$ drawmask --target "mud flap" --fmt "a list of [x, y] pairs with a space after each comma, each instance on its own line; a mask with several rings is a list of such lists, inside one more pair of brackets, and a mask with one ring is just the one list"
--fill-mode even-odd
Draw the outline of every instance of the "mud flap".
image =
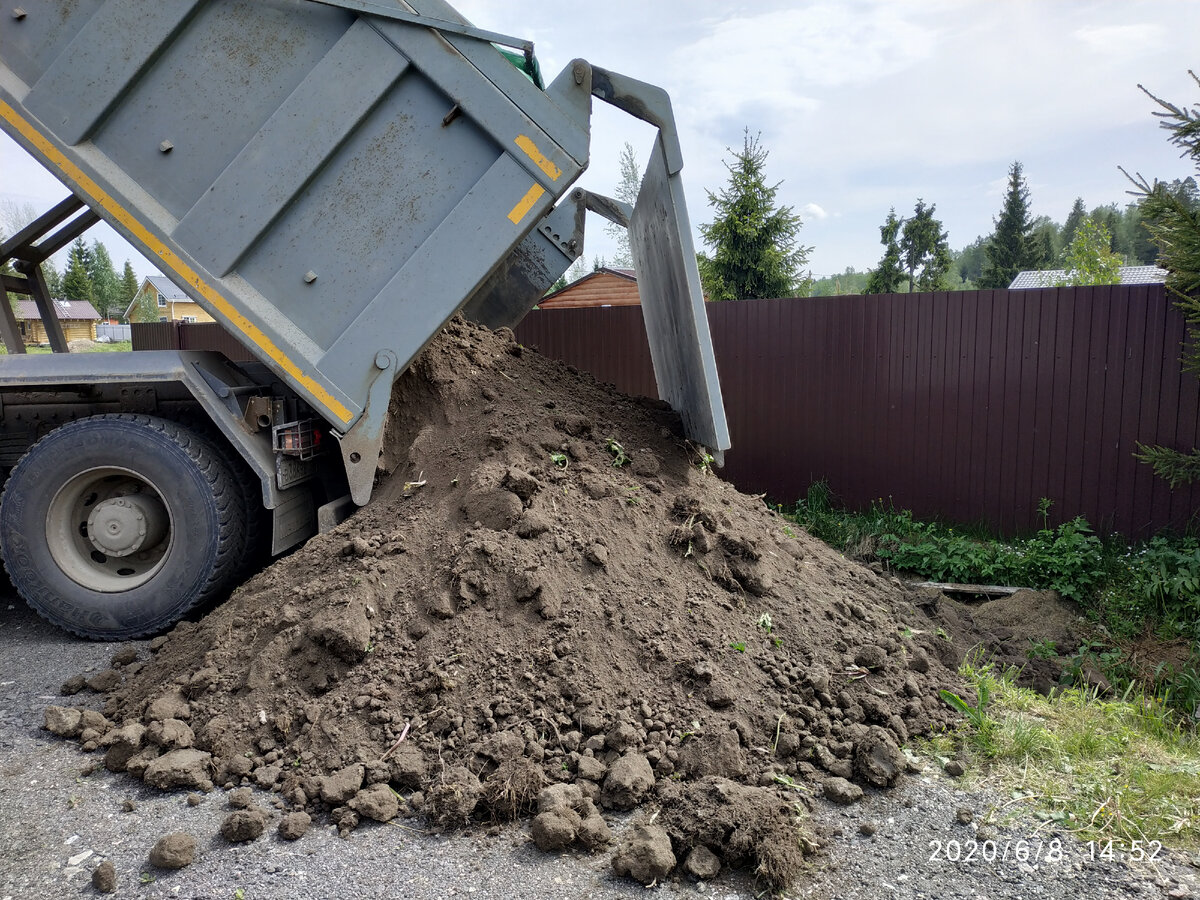
[[730, 447], [730, 441], [680, 173], [669, 174], [661, 137], [655, 143], [629, 225], [630, 243], [659, 396], [681, 414], [686, 435], [693, 441], [709, 449], [719, 465], [723, 463], [723, 451]]

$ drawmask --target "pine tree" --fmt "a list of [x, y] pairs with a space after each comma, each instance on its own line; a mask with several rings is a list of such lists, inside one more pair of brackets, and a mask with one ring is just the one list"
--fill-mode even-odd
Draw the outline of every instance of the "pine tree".
[[886, 250], [878, 266], [871, 272], [865, 292], [869, 294], [894, 293], [899, 290], [903, 277], [903, 270], [901, 266], [901, 254], [898, 238], [904, 220], [896, 217], [894, 207], [890, 211], [884, 224], [880, 226], [881, 242]]
[[1082, 197], [1077, 197], [1064, 223], [1061, 233], [1061, 239], [1064, 247], [1069, 245], [1074, 238], [1076, 231], [1080, 224], [1087, 214]]
[[90, 264], [90, 254], [81, 237], [71, 245], [68, 264], [62, 279], [62, 293], [67, 299], [91, 302], [94, 298], [94, 289], [88, 271]]
[[1033, 268], [1042, 269], [1054, 268], [1061, 254], [1062, 248], [1060, 244], [1061, 238], [1060, 226], [1047, 216], [1038, 216], [1031, 225], [1030, 246], [1034, 258], [1032, 264]]
[[776, 207], [776, 197], [781, 181], [767, 186], [764, 171], [768, 153], [761, 145], [759, 136], [752, 138], [746, 128], [743, 147], [726, 166], [730, 182], [718, 193], [708, 192], [708, 201], [715, 214], [713, 222], [699, 226], [703, 240], [714, 252], [701, 267], [706, 295], [712, 300], [724, 300], [805, 296], [811, 284], [811, 277], [805, 270], [811, 249], [796, 243], [802, 220], [790, 206]]
[[904, 222], [899, 247], [901, 255], [901, 260], [908, 277], [908, 290], [932, 291], [944, 288], [944, 280], [951, 263], [946, 233], [941, 229], [941, 222], [933, 217], [937, 204], [926, 207], [922, 199], [918, 199], [912, 216]]
[[121, 298], [120, 315], [123, 316], [137, 294], [140, 286], [131, 264], [130, 261], [126, 260], [121, 281]]
[[[1183, 349], [1184, 370], [1200, 375], [1200, 207], [1190, 201], [1185, 192], [1171, 190], [1171, 185], [1156, 181], [1150, 183], [1140, 175], [1131, 178], [1140, 199], [1141, 215], [1159, 251], [1158, 264], [1168, 271], [1165, 287], [1175, 297], [1187, 323], [1188, 336]], [[1162, 100], [1142, 88], [1161, 108], [1155, 114], [1169, 134], [1169, 141], [1196, 165], [1200, 175], [1200, 113]], [[1138, 459], [1152, 465], [1155, 474], [1169, 481], [1172, 488], [1200, 480], [1200, 452], [1193, 448], [1185, 451], [1164, 447], [1149, 447], [1139, 444]], [[1200, 78], [1189, 72], [1199, 87]]]
[[1007, 288], [1019, 271], [1033, 268], [1034, 254], [1029, 239], [1032, 224], [1029, 209], [1029, 194], [1021, 163], [1017, 161], [1010, 167], [1008, 188], [1000, 216], [996, 222], [995, 229], [985, 249], [987, 260], [979, 283], [981, 288]]
[[[631, 206], [636, 205], [641, 183], [641, 175], [634, 149], [630, 143], [626, 142], [621, 153], [619, 162], [620, 172], [620, 180], [614, 194], [615, 198]], [[633, 261], [630, 246], [628, 229], [615, 223], [607, 223], [606, 231], [618, 246], [611, 260], [612, 267], [633, 268]]]

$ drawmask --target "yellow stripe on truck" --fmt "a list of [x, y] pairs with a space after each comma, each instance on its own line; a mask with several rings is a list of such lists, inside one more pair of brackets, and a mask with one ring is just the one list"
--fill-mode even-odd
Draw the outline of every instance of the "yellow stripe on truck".
[[535, 183], [526, 193], [522, 198], [513, 208], [508, 215], [509, 220], [515, 225], [520, 223], [522, 219], [526, 216], [535, 203], [545, 194], [545, 189], [540, 185]]
[[543, 155], [532, 139], [525, 135], [520, 135], [514, 140], [518, 147], [534, 162], [537, 167], [549, 177], [552, 181], [556, 181], [562, 174], [560, 167]]
[[35, 128], [4, 101], [0, 101], [0, 115], [9, 122], [52, 163], [74, 181], [82, 191], [129, 230], [142, 245], [197, 291], [225, 316], [232, 325], [305, 388], [344, 424], [349, 424], [354, 414], [323, 386], [306, 373], [294, 362], [259, 328], [242, 314], [176, 254], [148, 231], [145, 227], [67, 158]]

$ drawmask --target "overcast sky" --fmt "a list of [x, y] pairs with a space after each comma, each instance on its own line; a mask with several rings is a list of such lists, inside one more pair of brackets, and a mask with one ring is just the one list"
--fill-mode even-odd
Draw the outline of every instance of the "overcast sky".
[[[762, 135], [770, 181], [782, 181], [778, 199], [803, 215], [802, 242], [814, 248], [809, 261], [816, 276], [874, 266], [881, 253], [878, 228], [892, 205], [903, 216], [919, 198], [935, 204], [955, 249], [992, 230], [1012, 160], [1023, 161], [1035, 212], [1063, 221], [1076, 195], [1090, 206], [1128, 199], [1118, 165], [1166, 180], [1193, 173], [1168, 144], [1151, 115], [1154, 104], [1136, 88], [1139, 81], [1160, 96], [1189, 105], [1200, 100], [1187, 68], [1199, 66], [1200, 3], [1190, 0], [1087, 2], [1056, 0], [833, 0], [825, 2], [615, 0], [569, 7], [559, 4], [457, 0], [454, 5], [478, 26], [533, 40], [548, 81], [575, 56], [668, 89], [680, 125], [692, 225], [711, 220], [705, 193], [724, 184], [727, 148], [740, 148], [745, 127]], [[598, 103], [593, 120], [592, 161], [580, 184], [601, 193], [613, 192], [621, 146], [628, 140], [644, 162], [653, 139], [650, 129]], [[66, 192], [6, 138], [0, 139], [0, 197], [47, 207]], [[106, 242], [118, 267], [130, 256], [139, 275], [156, 271], [111, 231], [98, 226], [90, 235]], [[590, 221], [586, 258], [612, 252], [601, 222]]]

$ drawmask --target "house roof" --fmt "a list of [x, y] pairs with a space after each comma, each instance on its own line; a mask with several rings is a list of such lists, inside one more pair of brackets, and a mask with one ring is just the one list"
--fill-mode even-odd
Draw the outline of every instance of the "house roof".
[[162, 276], [147, 276], [146, 281], [150, 283], [167, 301], [191, 301], [191, 298], [166, 277]]
[[[52, 301], [58, 320], [97, 320], [101, 317], [90, 302], [73, 300], [56, 299]], [[33, 300], [23, 300], [17, 302], [17, 320], [41, 320], [41, 313], [36, 304]]]
[[144, 280], [142, 287], [129, 304], [123, 313], [123, 317], [128, 319], [138, 300], [138, 297], [148, 286], [160, 293], [167, 302], [195, 302], [190, 297], [167, 278], [163, 276], [147, 276]]
[[[1052, 287], [1067, 277], [1067, 269], [1054, 269], [1056, 270], [1025, 271], [1019, 272], [1010, 285], [1008, 289], [1031, 289]], [[1119, 268], [1120, 284], [1140, 284], [1163, 283], [1168, 275], [1167, 270], [1154, 266], [1125, 266]]]

